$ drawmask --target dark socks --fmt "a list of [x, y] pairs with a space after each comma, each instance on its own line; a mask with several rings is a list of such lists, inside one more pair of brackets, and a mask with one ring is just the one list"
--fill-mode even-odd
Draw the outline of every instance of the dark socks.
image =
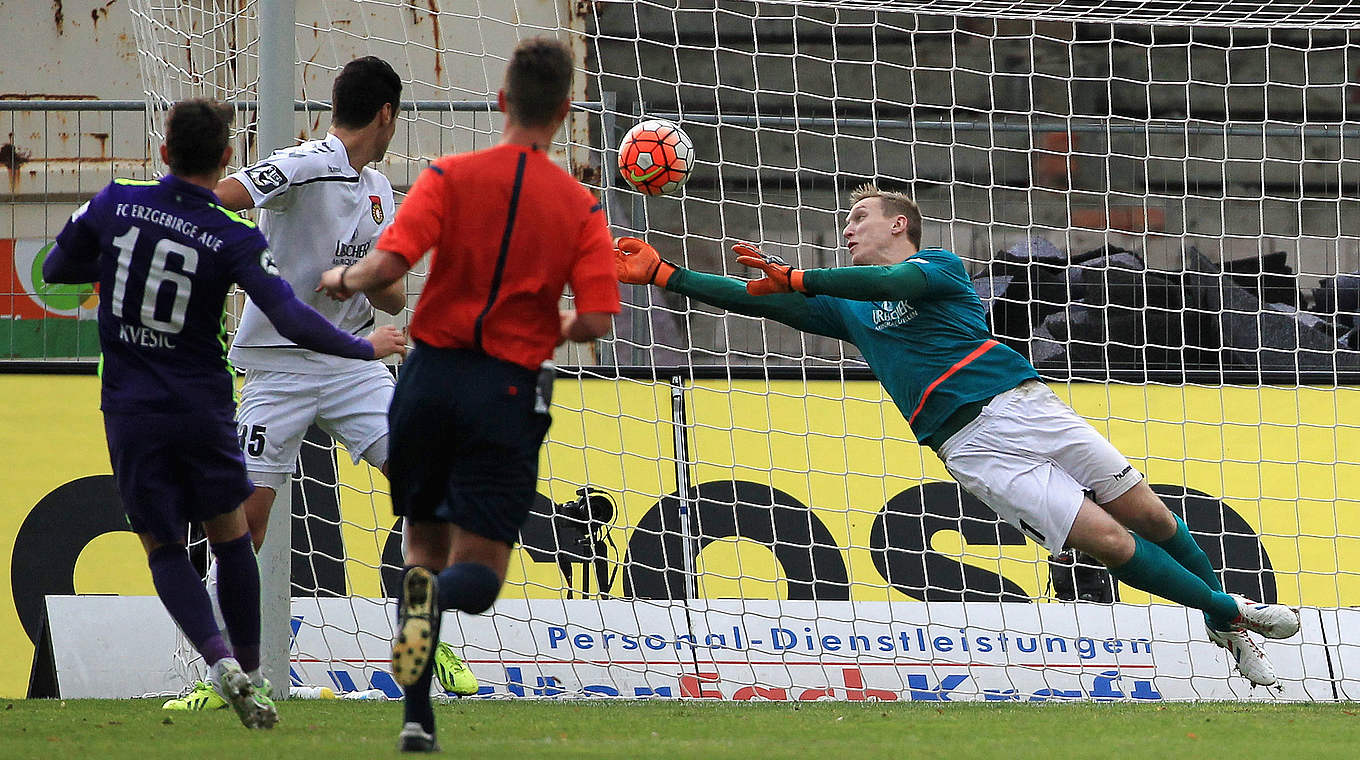
[[154, 549], [148, 556], [148, 563], [157, 593], [169, 614], [210, 666], [231, 654], [216, 624], [208, 594], [190, 560], [185, 546], [181, 544], [167, 544]]
[[473, 562], [459, 562], [445, 569], [438, 574], [439, 603], [441, 609], [454, 609], [470, 614], [479, 614], [490, 608], [498, 595], [500, 587], [500, 580], [494, 571], [488, 566]]
[[405, 690], [404, 709], [404, 722], [418, 722], [424, 731], [433, 735], [435, 731], [435, 723], [431, 697], [431, 692], [435, 659], [431, 656], [416, 683]]
[[238, 661], [245, 672], [252, 672], [260, 667], [260, 582], [258, 565], [251, 538], [249, 533], [234, 540], [210, 546], [217, 560], [217, 585], [219, 605]]
[[[483, 564], [471, 562], [459, 562], [445, 569], [437, 574], [437, 607], [440, 612], [447, 610], [457, 610], [471, 614], [478, 614], [490, 608], [500, 590], [500, 579], [492, 569]], [[430, 697], [434, 667], [434, 657], [430, 656], [416, 683], [405, 690], [404, 711], [404, 721], [419, 723], [426, 732], [434, 734], [434, 715]], [[432, 638], [437, 645], [439, 638], [439, 620], [437, 615]]]
[[1238, 616], [1236, 602], [1227, 594], [1211, 588], [1200, 578], [1182, 565], [1158, 545], [1134, 533], [1135, 549], [1133, 556], [1123, 565], [1109, 568], [1112, 575], [1121, 582], [1185, 606], [1201, 610], [1214, 619], [1230, 620]]
[[[431, 691], [435, 659], [432, 652], [415, 684], [405, 688], [404, 695], [404, 722], [418, 722], [425, 731], [433, 736], [435, 732], [435, 721], [431, 698]], [[433, 623], [431, 641], [437, 646], [439, 639], [440, 615], [436, 614]], [[408, 566], [403, 573], [403, 582], [398, 589], [404, 587], [404, 574], [410, 570]], [[442, 612], [441, 606], [436, 612]]]

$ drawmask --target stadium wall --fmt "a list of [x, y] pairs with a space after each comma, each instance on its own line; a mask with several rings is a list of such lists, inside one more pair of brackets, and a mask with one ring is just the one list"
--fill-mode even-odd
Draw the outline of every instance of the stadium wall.
[[[1045, 551], [996, 527], [979, 505], [960, 498], [935, 455], [916, 446], [900, 416], [873, 381], [695, 380], [684, 391], [696, 509], [707, 529], [693, 558], [699, 599], [789, 600], [812, 599], [865, 603], [921, 602], [917, 588], [946, 585], [892, 566], [906, 555], [874, 544], [884, 521], [920, 521], [935, 572], [970, 565], [974, 580], [954, 600], [932, 595], [931, 601], [1026, 602], [1046, 599]], [[1360, 490], [1360, 465], [1343, 460], [1341, 452], [1358, 450], [1360, 431], [1337, 423], [1360, 412], [1360, 388], [1143, 386], [1059, 382], [1052, 386], [1126, 453], [1199, 533], [1223, 533], [1218, 551], [1209, 550], [1229, 589], [1292, 605], [1328, 608], [1360, 605], [1360, 513], [1350, 495]], [[0, 375], [0, 391], [9, 402], [0, 411], [0, 445], [11, 459], [0, 509], [0, 647], [13, 654], [0, 663], [0, 696], [25, 695], [46, 594], [154, 594], [141, 550], [122, 522], [114, 495], [98, 406], [98, 380], [88, 375]], [[669, 555], [655, 533], [677, 508], [669, 387], [644, 381], [560, 380], [550, 442], [544, 450], [539, 501], [510, 567], [508, 600], [561, 599], [566, 588], [547, 515], [584, 483], [605, 490], [619, 506], [610, 526], [618, 548], [612, 597], [663, 600], [683, 597], [678, 568], [646, 559]], [[355, 597], [382, 598], [381, 559], [395, 547], [377, 543], [385, 513], [368, 500], [369, 474], [336, 456], [339, 484], [333, 498], [341, 519], [331, 539], [344, 566], [332, 591]], [[818, 549], [780, 554], [753, 537], [762, 520], [777, 541], [807, 544], [807, 531]], [[1144, 606], [1149, 596], [1121, 587], [1120, 602]], [[776, 512], [798, 520], [766, 520], [771, 500]]]
[[[1185, 118], [1184, 104], [1194, 102], [1196, 118], [1328, 123], [1355, 119], [1354, 79], [1353, 30], [1275, 30], [1268, 39], [1282, 43], [1268, 55], [1261, 30], [1186, 29], [1043, 23], [1036, 44], [1026, 23], [922, 15], [909, 23], [914, 32], [876, 37], [867, 24], [853, 23], [827, 38], [794, 42], [784, 24], [763, 25], [762, 47], [775, 53], [738, 66], [725, 58], [724, 87], [673, 86], [671, 69], [683, 69], [692, 84], [717, 80], [708, 46], [713, 13], [682, 12], [607, 3], [589, 29], [601, 76], [580, 83], [584, 100], [635, 92], [641, 103], [619, 102], [622, 112], [740, 113], [757, 84], [781, 96], [766, 104], [824, 116], [824, 92], [838, 92], [837, 108], [866, 107], [874, 100], [863, 76], [837, 82], [824, 62], [836, 58], [897, 63], [908, 53], [918, 59], [916, 114], [930, 120], [952, 112], [1104, 113], [1150, 119]], [[1069, 188], [1025, 189], [1054, 153], [1032, 150], [1030, 134], [921, 130], [910, 155], [888, 156], [883, 175], [908, 178], [926, 214], [925, 242], [959, 252], [974, 271], [987, 270], [1001, 251], [1040, 231], [1071, 255], [1109, 244], [1140, 252], [1151, 267], [1177, 269], [1185, 249], [1193, 245], [1217, 265], [1281, 252], [1301, 287], [1360, 268], [1353, 162], [1338, 159], [1356, 152], [1360, 137], [1306, 146], [1282, 137], [1159, 142], [1150, 176], [1155, 192], [1132, 186], [1139, 150], [1110, 136], [1047, 134], [1068, 147]], [[833, 178], [874, 176], [873, 151], [844, 150], [826, 136], [775, 129], [753, 131], [724, 149], [714, 130], [693, 127], [701, 165], [679, 212], [653, 198], [650, 215], [610, 213], [616, 225], [687, 234], [683, 250], [693, 268], [721, 272], [730, 267], [726, 236], [754, 238], [804, 266], [827, 266], [838, 261], [840, 191]], [[114, 176], [145, 177], [157, 171], [142, 114], [7, 112], [0, 117], [0, 170], [9, 179], [9, 202], [0, 203], [0, 237], [41, 248], [75, 208]], [[8, 67], [2, 99], [143, 99], [127, 3], [79, 0], [47, 4], [0, 0], [0, 15], [15, 21], [0, 30], [0, 45], [26, 52], [25, 65]], [[376, 39], [371, 50], [409, 68], [409, 98], [481, 99], [496, 86], [500, 70], [480, 50], [507, 47], [519, 28], [545, 28], [589, 13], [564, 0], [519, 0], [514, 23], [486, 18], [437, 26], [420, 7], [388, 14], [380, 4], [341, 11], [372, 15], [362, 21], [327, 17], [330, 26], [363, 28]], [[836, 358], [854, 352], [831, 340], [799, 335], [779, 324], [758, 329], [697, 307], [680, 321], [674, 348], [705, 347], [686, 361], [762, 364], [762, 351]], [[429, 155], [472, 147], [492, 134], [484, 116], [453, 130], [447, 114], [422, 113], [413, 126], [404, 121], [385, 169], [400, 193]], [[46, 327], [0, 306], [0, 356], [28, 359], [88, 357], [90, 328], [53, 311]], [[350, 55], [353, 39], [304, 29], [299, 35], [298, 97], [325, 99], [334, 63]], [[1149, 65], [1160, 73], [1155, 87], [1108, 87], [1103, 76], [1084, 77], [1066, 87], [1044, 86], [1045, 76], [1069, 66], [1136, 83]], [[1230, 47], [1234, 82], [1269, 83], [1231, 88], [1231, 99], [1190, 98], [1192, 73], [1215, 87], [1223, 84]], [[573, 119], [575, 143], [610, 144], [592, 118]], [[298, 116], [299, 136], [324, 130], [326, 115], [313, 111]], [[1129, 225], [1093, 213], [1106, 207], [1143, 213]], [[711, 203], [716, 164], [728, 180], [722, 205]], [[821, 180], [768, 179], [795, 164]], [[299, 20], [324, 16], [320, 0], [300, 0]], [[725, 27], [732, 49], [745, 49], [751, 32]], [[1233, 204], [1206, 190], [1217, 187], [1232, 197], [1263, 197], [1259, 204]], [[584, 180], [599, 184], [596, 166], [576, 156]], [[833, 11], [810, 8], [799, 16], [830, 23]], [[759, 153], [768, 166], [741, 170], [742, 157]], [[30, 294], [19, 281], [0, 296]], [[647, 357], [619, 356], [620, 363], [642, 363]]]

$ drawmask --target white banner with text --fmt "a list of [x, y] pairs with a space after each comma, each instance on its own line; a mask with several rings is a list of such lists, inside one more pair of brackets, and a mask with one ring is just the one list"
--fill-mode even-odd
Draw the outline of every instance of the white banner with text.
[[[1360, 699], [1360, 644], [1342, 639], [1338, 632], [1360, 630], [1360, 609], [1303, 608], [1303, 631], [1291, 640], [1264, 644], [1279, 674], [1281, 690], [1255, 689], [1231, 671], [1226, 652], [1207, 642], [1198, 613], [1167, 605], [844, 602], [738, 600], [677, 602], [540, 600], [502, 600], [491, 615], [446, 615], [442, 638], [458, 648], [482, 681], [482, 697], [523, 698], [616, 697], [748, 700], [950, 701], [1157, 700], [1278, 700], [1323, 701]], [[155, 597], [57, 596], [47, 599], [61, 697], [126, 697], [175, 691], [170, 660], [175, 630]], [[341, 693], [379, 689], [394, 698], [401, 694], [387, 670], [394, 610], [389, 599], [295, 599], [293, 603], [293, 683], [330, 686]]]

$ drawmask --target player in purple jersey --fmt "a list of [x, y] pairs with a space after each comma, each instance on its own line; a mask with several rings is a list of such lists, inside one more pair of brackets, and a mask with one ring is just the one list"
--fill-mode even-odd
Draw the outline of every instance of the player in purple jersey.
[[[253, 224], [218, 206], [212, 189], [232, 155], [228, 142], [232, 109], [212, 100], [189, 100], [174, 105], [166, 119], [166, 141], [160, 151], [171, 173], [157, 181], [116, 180], [71, 215], [44, 264], [43, 277], [52, 283], [100, 283], [98, 319], [102, 355], [102, 408], [114, 477], [130, 525], [145, 547], [154, 585], [168, 612], [211, 667], [214, 685], [249, 728], [271, 728], [278, 716], [259, 668], [260, 617], [258, 569], [241, 503], [252, 491], [235, 433], [233, 379], [225, 354], [225, 301], [232, 284], [240, 284], [284, 336], [313, 350], [368, 360], [405, 351], [403, 335], [392, 327], [362, 339], [344, 333], [295, 298], [289, 285], [278, 277], [266, 241]], [[208, 596], [185, 549], [190, 522], [201, 523], [216, 559], [223, 613], [233, 646], [229, 649], [214, 619]]]

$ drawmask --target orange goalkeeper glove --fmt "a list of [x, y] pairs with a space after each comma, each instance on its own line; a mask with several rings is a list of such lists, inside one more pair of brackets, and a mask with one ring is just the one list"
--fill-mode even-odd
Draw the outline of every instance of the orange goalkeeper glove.
[[619, 237], [614, 240], [614, 249], [617, 279], [622, 282], [632, 284], [653, 284], [664, 288], [671, 275], [677, 270], [675, 266], [661, 259], [655, 248], [643, 240], [633, 237]]
[[803, 270], [795, 268], [777, 256], [764, 254], [758, 249], [748, 244], [741, 243], [733, 246], [733, 251], [738, 254], [737, 263], [761, 270], [765, 275], [763, 279], [747, 281], [746, 286], [747, 292], [752, 295], [767, 295], [797, 291], [805, 292], [803, 284]]

